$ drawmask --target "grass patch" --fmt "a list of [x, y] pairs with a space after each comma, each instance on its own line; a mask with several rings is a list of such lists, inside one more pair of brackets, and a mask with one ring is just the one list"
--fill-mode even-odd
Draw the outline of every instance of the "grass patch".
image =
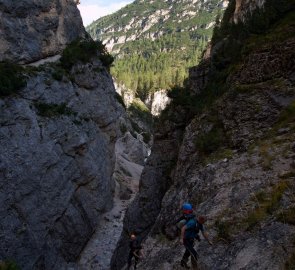
[[262, 221], [268, 216], [273, 214], [277, 209], [279, 205], [281, 199], [284, 193], [288, 186], [288, 184], [286, 181], [282, 181], [272, 187], [271, 191], [267, 193], [268, 192], [259, 192], [254, 195], [253, 200], [257, 202], [257, 207], [252, 211], [251, 211], [242, 223], [246, 225], [246, 229], [249, 230], [253, 229], [254, 227]]
[[281, 179], [287, 179], [295, 177], [295, 171], [293, 168], [292, 170], [287, 172], [280, 176]]
[[289, 38], [293, 37], [295, 32], [295, 12], [290, 12], [281, 20], [272, 26], [270, 30], [264, 35], [258, 35], [252, 34], [247, 41], [246, 45], [243, 49], [242, 54], [246, 55], [257, 48], [261, 47], [266, 44], [272, 44], [285, 41]]
[[0, 261], [0, 270], [20, 270], [20, 269], [16, 263], [11, 261]]
[[225, 159], [225, 158], [229, 159], [232, 158], [233, 154], [233, 150], [231, 149], [226, 148], [224, 149], [219, 149], [215, 152], [208, 156], [205, 160], [204, 164], [206, 164], [216, 162], [219, 160]]
[[65, 103], [58, 104], [48, 103], [35, 103], [35, 106], [37, 110], [39, 115], [45, 117], [54, 117], [62, 115], [77, 115], [77, 113], [68, 108]]
[[261, 164], [264, 170], [270, 170], [272, 167], [272, 161], [274, 160], [274, 156], [270, 154], [270, 145], [266, 144], [262, 144], [259, 149], [261, 158], [262, 158], [262, 164]]
[[230, 227], [231, 227], [229, 223], [225, 221], [216, 220], [215, 225], [217, 232], [217, 236], [219, 240], [224, 240], [228, 242], [230, 241]]
[[90, 61], [94, 56], [100, 59], [102, 63], [105, 67], [110, 68], [110, 67], [114, 60], [113, 56], [110, 55], [105, 47], [101, 41], [94, 41], [91, 39], [89, 40], [78, 40], [74, 41], [67, 46], [63, 52], [60, 61], [63, 68], [70, 70], [72, 66], [79, 62], [86, 63]]
[[122, 134], [125, 134], [127, 131], [128, 130], [125, 124], [121, 123], [120, 126], [120, 130]]
[[52, 71], [51, 76], [52, 74], [52, 78], [58, 81], [62, 81], [63, 77], [68, 75], [66, 71], [60, 66], [56, 65]]
[[277, 216], [277, 220], [283, 223], [287, 223], [293, 225], [295, 225], [295, 207], [292, 207], [282, 212]]
[[294, 123], [295, 121], [295, 100], [281, 112], [277, 122], [276, 123], [274, 127], [277, 130], [284, 127], [288, 126], [290, 123]]
[[152, 124], [153, 121], [152, 116], [149, 110], [146, 106], [141, 100], [137, 99], [135, 99], [132, 103], [128, 109], [128, 111], [131, 115], [132, 116], [137, 117], [143, 121], [149, 124]]
[[24, 70], [20, 65], [15, 64], [8, 62], [0, 62], [0, 97], [3, 97], [11, 95], [18, 92], [20, 89], [26, 86], [26, 80], [23, 74]]
[[[294, 270], [295, 268], [295, 251], [293, 247], [293, 250], [291, 254], [285, 263], [284, 268], [286, 270]], [[294, 238], [292, 242], [294, 248], [295, 245], [295, 240]]]
[[287, 261], [285, 264], [285, 270], [294, 270], [295, 268], [295, 251]]
[[194, 142], [197, 149], [200, 153], [202, 155], [207, 156], [211, 154], [219, 149], [226, 144], [226, 139], [222, 124], [222, 123], [218, 121], [218, 118], [213, 125], [213, 127], [207, 132], [200, 134]]

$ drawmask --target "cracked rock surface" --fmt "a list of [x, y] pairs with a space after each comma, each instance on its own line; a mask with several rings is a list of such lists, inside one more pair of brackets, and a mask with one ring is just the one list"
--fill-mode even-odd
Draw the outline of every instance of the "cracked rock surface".
[[[0, 100], [0, 141], [1, 145], [0, 162], [0, 220], [1, 235], [0, 258], [12, 258], [20, 265], [21, 269], [62, 269], [69, 262], [75, 262], [87, 242], [97, 227], [103, 213], [111, 208], [114, 189], [114, 182], [112, 178], [115, 162], [115, 143], [120, 133], [118, 122], [124, 112], [123, 107], [115, 100], [115, 91], [111, 77], [98, 60], [94, 61], [86, 66], [78, 65], [72, 70], [81, 69], [79, 76], [89, 80], [93, 87], [85, 89], [72, 82], [64, 76], [61, 81], [54, 80], [51, 75], [53, 66], [46, 66], [28, 78], [27, 87], [16, 96], [7, 97]], [[65, 108], [56, 113], [53, 108]], [[82, 73], [86, 68], [88, 73]]]

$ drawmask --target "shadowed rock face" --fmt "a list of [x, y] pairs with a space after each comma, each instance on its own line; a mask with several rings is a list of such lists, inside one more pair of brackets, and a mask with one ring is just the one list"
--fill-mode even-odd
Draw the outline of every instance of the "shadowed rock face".
[[[198, 269], [284, 269], [286, 263], [293, 255], [294, 250], [285, 248], [294, 245], [295, 228], [292, 219], [294, 215], [294, 127], [294, 104], [295, 98], [294, 69], [294, 24], [285, 22], [291, 19], [292, 11], [266, 34], [245, 41], [246, 46], [251, 43], [251, 48], [232, 66], [225, 83], [226, 87], [224, 94], [220, 96], [200, 114], [196, 114], [186, 126], [182, 134], [173, 143], [173, 150], [165, 147], [165, 143], [170, 142], [176, 137], [172, 129], [164, 136], [156, 137], [150, 158], [142, 174], [139, 193], [127, 212], [124, 223], [125, 230], [138, 228], [145, 238], [144, 247], [146, 256], [138, 267], [145, 270], [160, 269], [181, 269], [179, 263], [185, 248], [178, 243], [175, 231], [171, 229], [174, 223], [181, 214], [180, 210], [182, 203], [189, 201], [195, 206], [197, 215], [207, 215], [208, 219], [206, 225], [215, 244], [212, 248], [204, 240], [199, 243], [198, 251], [200, 255]], [[195, 93], [204, 93], [209, 77], [211, 58], [193, 70], [192, 87], [197, 86]], [[113, 257], [112, 269], [122, 269], [127, 256], [126, 247], [127, 235], [123, 233]], [[260, 5], [263, 1], [246, 1], [239, 1], [242, 7], [243, 15]], [[168, 117], [154, 132], [163, 134], [166, 126], [173, 126], [174, 118]], [[160, 174], [162, 169], [170, 160], [171, 155], [177, 160], [173, 164], [173, 170], [168, 174]], [[279, 39], [275, 38], [278, 24], [287, 35]], [[214, 144], [216, 139], [219, 141], [218, 149], [205, 153], [208, 148]]]
[[[120, 133], [118, 121], [124, 109], [116, 102], [115, 91], [111, 78], [100, 62], [88, 63], [87, 67], [80, 65], [76, 66], [75, 70], [79, 69], [79, 76], [84, 76], [85, 81], [87, 77], [95, 87], [86, 90], [68, 80], [64, 76], [64, 81], [55, 81], [49, 73], [52, 68], [48, 68], [29, 78], [27, 83], [27, 87], [21, 91], [17, 97], [7, 97], [0, 100], [0, 141], [1, 145], [0, 164], [0, 223], [1, 233], [0, 258], [14, 260], [24, 269], [62, 269], [69, 262], [75, 262], [83, 248], [92, 235], [100, 220], [101, 214], [112, 207], [112, 201], [114, 185], [112, 178], [115, 159], [114, 147], [117, 137]], [[53, 106], [63, 106], [68, 108], [52, 114]], [[101, 69], [99, 73], [92, 69]]]
[[[122, 106], [117, 103], [112, 79], [107, 70], [98, 59], [93, 59], [86, 64], [76, 63], [71, 70], [65, 71], [53, 63], [36, 69], [25, 67], [23, 72], [27, 83], [17, 94], [0, 98], [0, 226], [0, 260], [13, 260], [24, 270], [55, 270], [65, 269], [69, 262], [75, 263], [82, 250], [98, 226], [102, 214], [111, 208], [114, 188], [113, 174], [115, 161], [115, 143], [120, 133], [118, 122], [124, 111]], [[41, 1], [11, 1], [1, 0], [0, 5], [0, 61], [6, 59], [19, 63], [27, 63], [60, 53], [68, 43], [77, 38], [85, 36], [85, 32], [79, 12], [74, 2], [69, 0]], [[56, 73], [60, 79], [54, 79]]]
[[0, 61], [7, 59], [21, 63], [28, 63], [50, 56], [55, 55], [61, 52], [65, 45], [78, 38], [86, 35], [80, 14], [73, 0], [41, 0], [27, 0], [19, 1], [1, 0], [0, 5]]

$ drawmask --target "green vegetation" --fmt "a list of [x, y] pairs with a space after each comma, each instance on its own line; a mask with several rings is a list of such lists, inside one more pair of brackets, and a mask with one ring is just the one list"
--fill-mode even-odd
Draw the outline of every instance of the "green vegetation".
[[148, 132], [142, 132], [141, 134], [143, 137], [143, 141], [147, 144], [150, 142], [151, 138], [151, 134]]
[[278, 215], [277, 220], [283, 223], [287, 223], [293, 225], [295, 225], [295, 208], [294, 206], [290, 208], [284, 211], [283, 211]]
[[204, 164], [212, 163], [217, 161], [220, 160], [227, 158], [228, 159], [232, 158], [233, 154], [233, 150], [228, 148], [222, 148], [222, 147], [220, 148], [204, 159]]
[[35, 106], [37, 110], [39, 115], [45, 117], [54, 117], [62, 115], [75, 115], [78, 113], [76, 113], [69, 108], [67, 107], [65, 103], [57, 104], [49, 103], [35, 103]]
[[[248, 205], [253, 208], [249, 209], [245, 217], [243, 218], [238, 217], [227, 220], [217, 219], [214, 226], [217, 232], [217, 238], [223, 241], [230, 242], [233, 235], [242, 231], [247, 230], [247, 231], [255, 229], [257, 225], [271, 217], [276, 217], [278, 221], [295, 225], [295, 207], [291, 207], [283, 212], [281, 210], [279, 213], [280, 204], [283, 196], [287, 190], [290, 186], [290, 183], [284, 180], [282, 180], [268, 189], [261, 190], [255, 193], [252, 197]], [[222, 216], [232, 216], [233, 213], [223, 213]]]
[[276, 129], [280, 129], [279, 128], [288, 126], [291, 123], [295, 123], [295, 101], [294, 101], [282, 111], [277, 122], [275, 126]]
[[134, 99], [134, 100], [128, 109], [129, 114], [133, 117], [141, 119], [141, 120], [151, 124], [152, 122], [152, 116], [149, 110], [143, 102], [139, 99]]
[[63, 76], [68, 76], [67, 72], [61, 67], [57, 65], [55, 65], [53, 70], [52, 71], [51, 76], [52, 74], [52, 78], [58, 81], [61, 81], [63, 78]]
[[271, 153], [271, 145], [270, 147], [269, 143], [263, 143], [265, 144], [261, 144], [259, 148], [260, 152], [260, 155], [262, 159], [262, 166], [264, 170], [270, 170], [272, 167], [272, 162], [274, 158], [274, 157]]
[[127, 131], [128, 130], [125, 124], [121, 123], [120, 126], [120, 130], [122, 134], [125, 134]]
[[20, 270], [20, 269], [15, 262], [9, 261], [0, 261], [0, 270]]
[[281, 199], [284, 193], [288, 187], [288, 183], [286, 181], [282, 181], [277, 184], [273, 186], [270, 192], [265, 192], [263, 191], [256, 193], [254, 197], [253, 196], [253, 201], [256, 202], [257, 206], [250, 212], [249, 212], [247, 217], [243, 220], [243, 224], [245, 224], [247, 229], [250, 230], [252, 229], [269, 215], [273, 214], [275, 210], [277, 210], [278, 207]]
[[285, 270], [294, 270], [295, 268], [295, 251], [287, 261], [285, 264]]
[[219, 240], [223, 240], [227, 242], [231, 241], [230, 240], [230, 230], [231, 226], [230, 226], [229, 222], [218, 220], [215, 222], [215, 226], [217, 230], [217, 236]]
[[[285, 265], [284, 269], [287, 270], [294, 270], [295, 268], [295, 251], [294, 246], [295, 248], [295, 238], [293, 237], [294, 238], [290, 240], [293, 242], [291, 242], [293, 245], [292, 253], [291, 254], [285, 263]], [[290, 252], [290, 249], [289, 250]]]
[[[118, 38], [126, 37], [127, 40], [115, 45], [112, 50], [119, 55], [118, 56], [111, 71], [116, 80], [135, 92], [139, 97], [143, 99], [150, 93], [159, 89], [168, 89], [176, 85], [182, 86], [183, 81], [188, 75], [188, 68], [197, 64], [201, 56], [202, 52], [211, 38], [213, 30], [213, 23], [217, 16], [221, 16], [222, 10], [217, 0], [209, 0], [199, 6], [187, 2], [159, 1], [136, 1], [115, 13], [101, 18], [86, 28], [87, 30], [94, 39], [107, 40], [111, 38]], [[143, 20], [143, 23], [135, 23], [142, 18], [149, 18], [149, 20]], [[144, 31], [143, 28], [149, 24], [148, 30]], [[106, 32], [111, 27], [115, 32]], [[154, 17], [158, 18], [152, 23]], [[197, 15], [188, 14], [193, 12]], [[159, 11], [166, 14], [160, 14]], [[132, 24], [131, 28], [128, 27]]]
[[23, 74], [24, 70], [21, 66], [8, 62], [0, 62], [0, 97], [8, 96], [12, 94], [16, 93], [22, 88], [26, 86], [26, 82], [25, 78]]
[[91, 58], [96, 57], [100, 59], [105, 67], [109, 68], [113, 62], [114, 58], [108, 53], [104, 45], [99, 41], [95, 41], [91, 40], [77, 40], [69, 44], [65, 49], [62, 54], [60, 61], [63, 68], [67, 70], [71, 69], [73, 65], [79, 62], [85, 63], [90, 62]]
[[264, 35], [252, 34], [248, 39], [247, 44], [243, 49], [242, 54], [245, 55], [257, 48], [264, 46], [264, 44], [271, 44], [284, 41], [294, 36], [295, 24], [295, 13], [293, 12], [289, 12], [280, 20], [271, 27]]
[[214, 125], [212, 129], [207, 133], [206, 133], [199, 135], [195, 142], [196, 147], [198, 151], [202, 154], [207, 155], [212, 153], [219, 149], [220, 147], [224, 145], [225, 141], [225, 135], [223, 130], [222, 127]]
[[267, 0], [261, 9], [257, 8], [250, 14], [245, 14], [246, 20], [243, 22], [232, 23], [231, 21], [235, 8], [235, 0], [231, 0], [227, 9], [224, 14], [222, 22], [219, 26], [214, 29], [212, 44], [214, 45], [223, 40], [223, 46], [220, 46], [213, 59], [213, 64], [217, 71], [221, 71], [229, 65], [239, 61], [243, 57], [255, 49], [260, 47], [265, 44], [270, 44], [271, 42], [276, 42], [284, 40], [290, 36], [294, 35], [294, 12], [293, 8], [295, 0], [284, 0], [280, 1], [274, 0]]
[[[141, 99], [145, 99], [149, 93], [151, 93], [160, 89], [168, 89], [175, 85], [182, 85], [183, 82], [188, 75], [188, 67], [196, 65], [199, 61], [202, 50], [205, 48], [206, 42], [202, 39], [199, 44], [194, 41], [190, 41], [192, 49], [180, 50], [181, 44], [175, 44], [183, 42], [183, 37], [179, 37], [179, 35], [170, 36], [168, 37], [163, 37], [158, 40], [152, 41], [149, 39], [145, 39], [132, 42], [127, 48], [133, 54], [127, 54], [117, 59], [114, 66], [111, 70], [111, 72], [118, 82], [135, 91]], [[164, 51], [166, 47], [170, 47], [169, 51]]]

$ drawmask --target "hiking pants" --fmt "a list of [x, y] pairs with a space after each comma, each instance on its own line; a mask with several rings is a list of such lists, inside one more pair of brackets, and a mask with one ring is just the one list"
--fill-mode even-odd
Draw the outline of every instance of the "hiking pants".
[[187, 262], [189, 258], [189, 256], [191, 256], [197, 261], [198, 259], [198, 255], [195, 249], [194, 248], [194, 239], [184, 239], [185, 252], [182, 259], [183, 261]]
[[135, 251], [130, 250], [128, 258], [128, 268], [126, 269], [130, 269], [132, 264], [132, 260], [133, 256], [135, 258], [134, 269], [136, 269], [138, 261], [139, 261], [139, 258], [136, 256], [135, 256], [133, 252]]

